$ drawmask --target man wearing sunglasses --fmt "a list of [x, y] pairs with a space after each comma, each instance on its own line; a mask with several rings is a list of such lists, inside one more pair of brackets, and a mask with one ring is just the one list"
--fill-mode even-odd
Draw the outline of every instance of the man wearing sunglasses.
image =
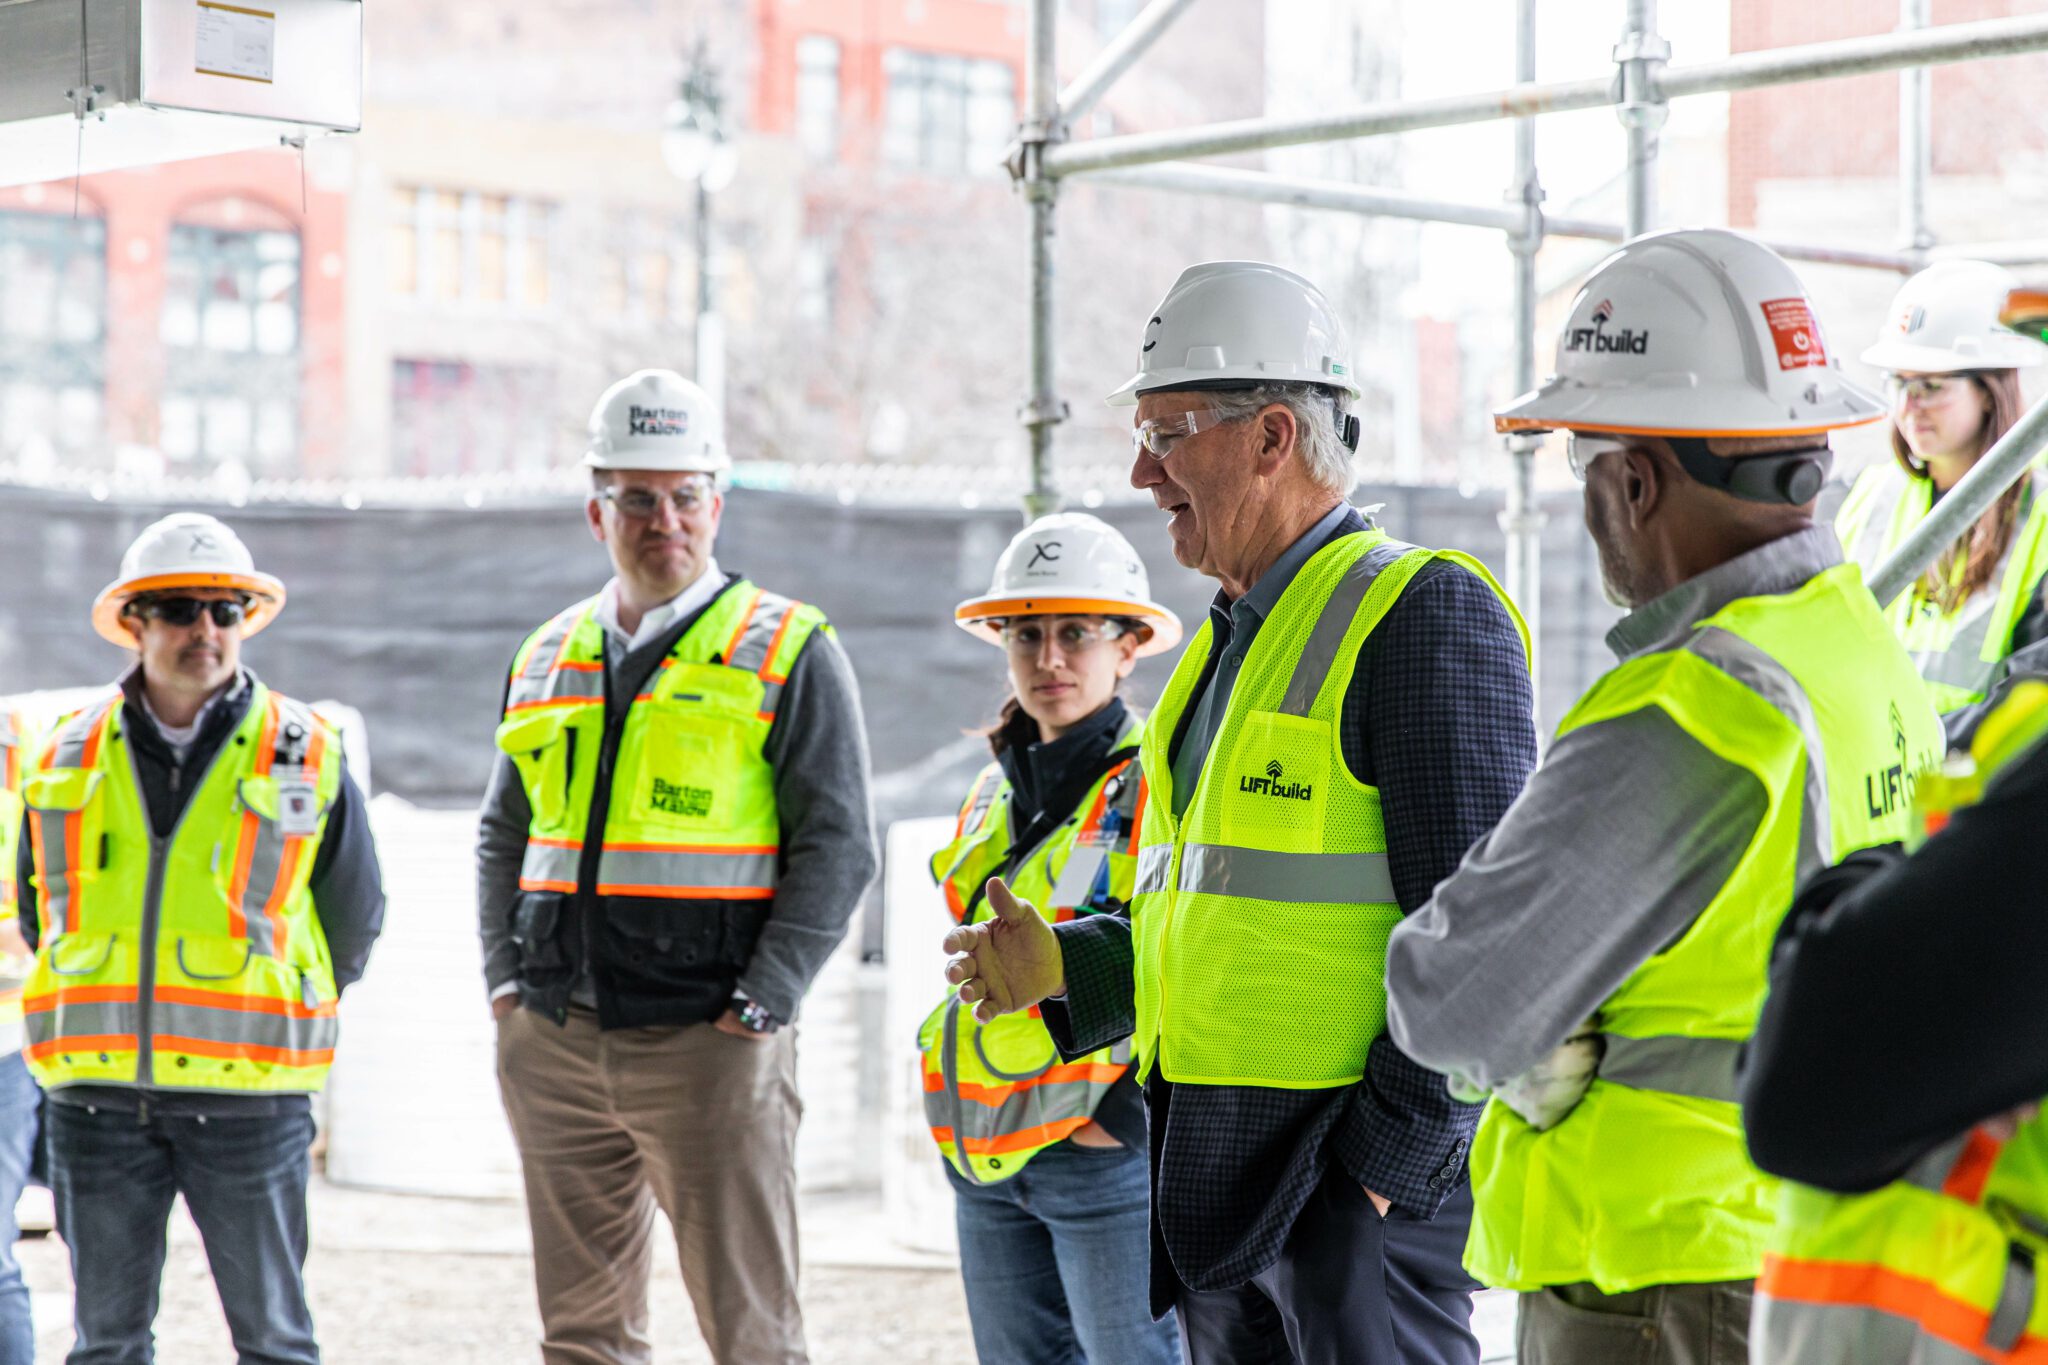
[[305, 705], [271, 690], [240, 662], [242, 641], [268, 626], [285, 602], [283, 584], [258, 570], [234, 531], [210, 516], [183, 512], [144, 529], [92, 610], [102, 637], [140, 656], [116, 688], [60, 723], [27, 765], [20, 790], [27, 813], [17, 861], [21, 930], [38, 951], [24, 994], [28, 1065], [49, 1093], [45, 1122], [58, 1227], [69, 1251], [75, 1285], [75, 1362], [149, 1359], [169, 1214], [181, 1194], [201, 1234], [239, 1360], [311, 1365], [320, 1359], [303, 1285], [312, 1093], [322, 1086], [337, 1044], [339, 994], [360, 976], [381, 926], [385, 896], [365, 810], [334, 730]]
[[1327, 300], [1307, 279], [1263, 262], [1215, 262], [1185, 270], [1145, 328], [1137, 373], [1109, 401], [1135, 407], [1133, 480], [1166, 514], [1175, 557], [1221, 586], [1149, 721], [1140, 760], [1148, 784], [1132, 913], [1046, 928], [1031, 910], [953, 932], [948, 976], [987, 1018], [1035, 1004], [1067, 1059], [1130, 1037], [1144, 1082], [1154, 1169], [1152, 1310], [1174, 1309], [1191, 1365], [1476, 1363], [1469, 1280], [1459, 1263], [1471, 1206], [1463, 1172], [1477, 1112], [1399, 1050], [1382, 1030], [1384, 937], [1508, 806], [1536, 759], [1525, 638], [1515, 612], [1475, 560], [1397, 543], [1350, 503], [1359, 426], [1343, 332]]
[[701, 1331], [720, 1365], [798, 1365], [807, 1358], [797, 1294], [794, 1146], [798, 1115], [792, 1022], [813, 979], [838, 943], [877, 866], [868, 802], [865, 732], [852, 671], [822, 613], [722, 570], [713, 551], [724, 503], [717, 479], [728, 467], [719, 412], [700, 387], [668, 371], [644, 370], [602, 395], [590, 421], [588, 528], [609, 553], [614, 575], [598, 594], [568, 608], [531, 635], [513, 659], [479, 836], [479, 899], [487, 992], [498, 1024], [500, 1089], [522, 1156], [548, 1365], [637, 1365], [650, 1359], [647, 1299], [654, 1208], [667, 1213]]
[[1905, 831], [1911, 777], [1942, 755], [1942, 730], [1913, 667], [1813, 505], [1829, 466], [1828, 432], [1881, 417], [1885, 405], [1841, 376], [1797, 275], [1767, 247], [1727, 230], [1680, 230], [1636, 238], [1595, 268], [1572, 304], [1551, 378], [1495, 415], [1501, 431], [1564, 431], [1609, 596], [1630, 612], [1607, 637], [1621, 661], [1575, 704], [1521, 797], [1422, 908], [1393, 930], [1387, 957], [1389, 1027], [1404, 1047], [1467, 1095], [1493, 1095], [1471, 1152], [1476, 1208], [1466, 1264], [1485, 1283], [1521, 1291], [1518, 1357], [1525, 1365], [1740, 1362], [1778, 1192], [1744, 1151], [1735, 1063], [1758, 1018], [1770, 942], [1802, 876]]

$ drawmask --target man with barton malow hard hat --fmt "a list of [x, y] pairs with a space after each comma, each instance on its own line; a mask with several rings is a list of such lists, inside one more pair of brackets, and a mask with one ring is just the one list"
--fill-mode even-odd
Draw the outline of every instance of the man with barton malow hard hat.
[[1465, 1264], [1484, 1283], [1521, 1290], [1518, 1358], [1527, 1365], [1742, 1363], [1754, 1284], [1779, 1195], [1746, 1155], [1736, 1087], [1738, 1057], [1758, 1018], [1770, 943], [1800, 879], [1855, 850], [1903, 835], [1912, 776], [1940, 759], [1943, 731], [1916, 672], [1830, 530], [1813, 522], [1813, 502], [1829, 467], [1828, 432], [1879, 418], [1883, 404], [1842, 378], [1798, 276], [1766, 246], [1727, 230], [1677, 230], [1636, 238], [1596, 267], [1573, 302], [1550, 379], [1496, 415], [1502, 431], [1563, 430], [1610, 597], [1630, 612], [1607, 637], [1620, 661], [1571, 708], [1522, 796], [1422, 909], [1393, 931], [1387, 958], [1389, 1028], [1403, 1046], [1466, 1095], [1492, 1095], [1471, 1154], [1476, 1211]]
[[1261, 262], [1214, 262], [1185, 270], [1144, 328], [1137, 373], [1109, 401], [1135, 407], [1133, 484], [1155, 499], [1180, 563], [1218, 580], [1221, 588], [1147, 723], [1139, 757], [1147, 786], [1131, 910], [1049, 926], [998, 882], [989, 887], [995, 918], [953, 931], [948, 976], [984, 1020], [1035, 1004], [1067, 1060], [1129, 1038], [1146, 1098], [1153, 1169], [1152, 1311], [1174, 1310], [1191, 1364], [1477, 1362], [1469, 1279], [1458, 1265], [1471, 1209], [1464, 1164], [1477, 1112], [1399, 1050], [1382, 1029], [1385, 936], [1509, 805], [1536, 758], [1525, 638], [1518, 616], [1476, 560], [1395, 542], [1348, 502], [1359, 427], [1345, 334], [1323, 294], [1299, 275]]
[[93, 607], [98, 634], [140, 656], [116, 687], [64, 720], [39, 745], [20, 782], [26, 814], [17, 863], [21, 930], [37, 952], [24, 994], [28, 1065], [49, 1094], [45, 1124], [58, 1230], [71, 1254], [76, 1338], [71, 1363], [148, 1361], [172, 1202], [181, 1195], [201, 1234], [238, 1360], [310, 1365], [320, 1359], [304, 1290], [312, 1092], [321, 1088], [335, 1052], [339, 994], [361, 975], [381, 924], [385, 898], [364, 805], [344, 762], [339, 736], [307, 706], [271, 690], [240, 664], [241, 643], [273, 621], [286, 599], [282, 582], [258, 570], [236, 533], [211, 516], [183, 512], [146, 527]]
[[699, 387], [666, 370], [641, 370], [607, 389], [591, 416], [585, 520], [614, 566], [609, 583], [535, 630], [512, 658], [479, 838], [479, 909], [502, 1095], [522, 1157], [544, 1334], [542, 1358], [552, 1365], [631, 1365], [651, 1359], [646, 1299], [655, 1210], [667, 1214], [701, 1331], [720, 1365], [795, 1365], [807, 1359], [797, 1294], [795, 1017], [811, 982], [839, 942], [876, 869], [864, 730], [853, 673], [821, 611], [722, 571], [713, 553], [724, 501], [717, 480], [728, 467], [719, 412]]

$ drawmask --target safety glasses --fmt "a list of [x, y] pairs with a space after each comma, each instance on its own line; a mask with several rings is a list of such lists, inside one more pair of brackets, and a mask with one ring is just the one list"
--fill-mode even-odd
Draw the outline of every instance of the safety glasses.
[[1601, 455], [1630, 448], [1628, 442], [1610, 437], [1568, 432], [1566, 451], [1568, 467], [1580, 483], [1586, 482], [1589, 468]]
[[1180, 440], [1235, 419], [1229, 418], [1212, 409], [1199, 409], [1143, 422], [1133, 432], [1134, 449], [1163, 460], [1174, 450]]
[[1068, 619], [1027, 617], [1005, 621], [1000, 630], [1002, 641], [1011, 654], [1021, 657], [1032, 657], [1041, 652], [1049, 637], [1064, 657], [1078, 655], [1120, 638], [1128, 629], [1122, 622], [1106, 619]]
[[666, 494], [645, 488], [607, 486], [599, 492], [598, 497], [610, 502], [624, 516], [638, 520], [653, 519], [665, 497], [679, 517], [694, 514], [710, 503], [715, 492], [710, 480], [693, 480], [680, 485]]
[[204, 599], [182, 596], [149, 598], [132, 604], [129, 611], [136, 615], [175, 627], [189, 627], [198, 622], [202, 614], [209, 615], [216, 626], [224, 630], [239, 626], [247, 616], [247, 604], [237, 599]]
[[1895, 406], [1907, 400], [1927, 401], [1936, 400], [1968, 381], [1964, 377], [1954, 375], [1940, 376], [1935, 375], [1907, 376], [1893, 374], [1887, 376], [1885, 386], [1888, 398]]

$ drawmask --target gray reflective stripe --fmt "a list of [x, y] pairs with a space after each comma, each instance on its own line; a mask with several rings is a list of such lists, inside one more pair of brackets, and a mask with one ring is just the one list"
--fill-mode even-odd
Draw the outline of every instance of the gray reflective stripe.
[[1138, 854], [1134, 895], [1154, 894], [1168, 891], [1173, 848], [1169, 843], [1142, 847]]
[[1276, 902], [1376, 904], [1395, 901], [1387, 855], [1382, 853], [1300, 854], [1222, 845], [1187, 844], [1183, 848], [1178, 886], [1180, 890]]
[[255, 823], [254, 844], [249, 860], [249, 872], [237, 909], [244, 917], [247, 935], [254, 953], [267, 957], [275, 957], [275, 930], [265, 908], [276, 886], [282, 866], [287, 839], [277, 822], [251, 811]]
[[1982, 1359], [1921, 1332], [1913, 1321], [1860, 1305], [1820, 1304], [1780, 1298], [1760, 1291], [1755, 1295], [1751, 1328], [1752, 1359], [1776, 1365], [1942, 1365], [1982, 1365]]
[[1986, 1328], [1985, 1343], [1995, 1351], [2008, 1352], [2016, 1348], [2024, 1337], [2032, 1312], [2036, 1289], [2035, 1271], [2031, 1257], [2015, 1246], [2009, 1249], [2005, 1272], [1998, 1299]]
[[768, 661], [771, 647], [775, 644], [785, 619], [797, 604], [792, 600], [764, 590], [757, 590], [759, 594], [746, 627], [726, 662], [729, 666], [757, 673], [762, 672]]
[[604, 693], [603, 673], [595, 670], [565, 669], [544, 677], [536, 682], [522, 681], [512, 689], [507, 701], [507, 714], [542, 702], [561, 699], [574, 699], [584, 701], [602, 701]]
[[1985, 660], [1982, 655], [1987, 644], [2005, 566], [2012, 560], [2009, 550], [1991, 585], [1964, 604], [1953, 635], [1944, 649], [1914, 651], [1913, 660], [1925, 680], [1980, 693], [1988, 691], [2000, 669], [2002, 660]]
[[507, 709], [552, 696], [569, 695], [602, 698], [602, 674], [585, 670], [552, 670], [567, 638], [582, 622], [593, 606], [594, 598], [566, 610], [543, 628], [522, 669], [513, 677], [507, 698]]
[[1346, 569], [1323, 608], [1298, 661], [1278, 710], [1283, 714], [1306, 716], [1336, 663], [1344, 640], [1377, 576], [1409, 553], [1429, 553], [1400, 542], [1388, 541], [1372, 547]]
[[25, 1012], [24, 1021], [30, 1044], [51, 1042], [63, 1038], [85, 1038], [101, 1036], [132, 1036], [137, 1033], [140, 1015], [139, 1006], [133, 1001], [96, 1001], [62, 1002], [60, 993], [59, 1002], [49, 1007]]
[[243, 1045], [299, 1051], [332, 1050], [338, 1042], [339, 1022], [335, 1016], [296, 1017], [253, 1010], [218, 1009], [181, 1002], [173, 1003], [159, 999], [152, 1002], [152, 1033], [158, 1040], [158, 1051], [176, 1051], [176, 1044], [162, 1041], [165, 1035], [230, 1045]]
[[1601, 1080], [1634, 1088], [1731, 1103], [1739, 1102], [1736, 1067], [1743, 1041], [1673, 1035], [1644, 1037], [1602, 1034], [1604, 1048], [1597, 1074]]
[[32, 835], [40, 846], [41, 858], [39, 893], [42, 899], [43, 922], [60, 933], [78, 930], [70, 913], [71, 891], [69, 874], [69, 834], [72, 822], [82, 820], [82, 812], [35, 811], [32, 807], [33, 822]]
[[1914, 1163], [1900, 1179], [1904, 1182], [1917, 1188], [1936, 1193], [1942, 1192], [1957, 1163], [1970, 1143], [1970, 1134], [1964, 1133], [1931, 1150]]
[[600, 887], [640, 886], [686, 889], [734, 889], [773, 890], [777, 883], [777, 852], [660, 851], [606, 849], [600, 855], [598, 873]]
[[528, 842], [522, 861], [520, 878], [522, 886], [528, 889], [540, 889], [539, 883], [558, 883], [572, 889], [577, 879], [581, 853], [580, 847], [561, 847]]
[[1801, 735], [1806, 757], [1801, 826], [1796, 872], [1800, 882], [1835, 862], [1825, 751], [1817, 720], [1802, 687], [1785, 667], [1757, 646], [1724, 629], [1710, 626], [1697, 630], [1685, 647], [1755, 692], [1790, 721]]
[[108, 697], [76, 716], [60, 730], [57, 736], [50, 765], [53, 769], [82, 767], [86, 748], [95, 732], [100, 728], [108, 712], [120, 698], [118, 694]]
[[762, 679], [763, 693], [758, 712], [759, 717], [773, 719], [779, 708], [779, 704], [785, 689], [785, 683]]
[[[959, 1033], [962, 1026], [976, 1030], [974, 1044], [977, 1056], [993, 1075], [1004, 1075], [988, 1064], [978, 1027], [956, 997], [950, 1002], [944, 1022], [939, 1059], [944, 1089], [925, 1092], [925, 1114], [930, 1127], [951, 1129], [956, 1157], [955, 1167], [970, 1184], [996, 1184], [1021, 1170], [1031, 1154], [1026, 1151], [998, 1154], [970, 1153], [969, 1145], [982, 1145], [1032, 1128], [1091, 1116], [1114, 1082], [1089, 1079], [1028, 1084], [993, 1106], [969, 1101], [961, 1094], [959, 1078]], [[1059, 1063], [1054, 1049], [1045, 1065], [1017, 1082], [1030, 1081]], [[1109, 1058], [1113, 1064], [1127, 1064], [1131, 1053], [1126, 1042]], [[992, 1174], [975, 1170], [969, 1156], [981, 1156], [992, 1163]]]

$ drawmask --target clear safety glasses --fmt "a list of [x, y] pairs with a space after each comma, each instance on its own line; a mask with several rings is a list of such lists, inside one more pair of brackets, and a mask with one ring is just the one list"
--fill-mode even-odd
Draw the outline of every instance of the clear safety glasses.
[[1589, 468], [1601, 455], [1629, 448], [1629, 442], [1610, 437], [1572, 432], [1567, 435], [1567, 463], [1574, 477], [1581, 483], [1586, 482]]
[[[661, 492], [645, 488], [607, 486], [599, 492], [598, 497], [610, 502], [624, 516], [637, 520], [646, 520], [655, 516], [664, 496]], [[714, 495], [713, 484], [708, 479], [689, 481], [667, 492], [666, 499], [680, 517], [694, 514], [710, 503]]]
[[1926, 402], [1940, 399], [1943, 395], [1967, 381], [1960, 375], [1929, 375], [1909, 376], [1893, 374], [1887, 376], [1885, 384], [1887, 396], [1894, 405], [1899, 405], [1908, 400]]
[[1150, 419], [1140, 424], [1133, 432], [1134, 449], [1163, 460], [1173, 451], [1180, 440], [1232, 420], [1212, 409], [1199, 409], [1162, 418]]
[[1117, 620], [1092, 618], [1082, 619], [1027, 617], [1004, 621], [1000, 629], [1001, 640], [1011, 654], [1021, 657], [1037, 656], [1050, 638], [1063, 656], [1074, 656], [1091, 650], [1119, 638], [1127, 632], [1127, 627]]

